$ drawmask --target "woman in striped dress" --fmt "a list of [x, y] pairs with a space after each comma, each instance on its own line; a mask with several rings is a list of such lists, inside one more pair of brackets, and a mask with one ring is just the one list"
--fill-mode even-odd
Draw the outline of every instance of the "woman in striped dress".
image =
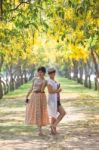
[[[36, 124], [38, 126], [39, 130], [39, 135], [42, 136], [43, 134], [42, 130], [42, 126], [44, 126], [50, 123], [49, 122], [49, 121], [47, 109], [47, 103], [46, 96], [44, 90], [47, 84], [45, 78], [44, 78], [46, 71], [45, 67], [41, 67], [39, 68], [38, 69], [38, 73], [37, 77], [34, 77], [33, 80], [32, 86], [28, 93], [27, 92], [26, 100], [27, 104], [26, 109], [26, 121], [25, 119], [26, 124], [31, 125]], [[28, 98], [30, 94], [31, 93], [32, 93], [31, 96], [30, 101]]]

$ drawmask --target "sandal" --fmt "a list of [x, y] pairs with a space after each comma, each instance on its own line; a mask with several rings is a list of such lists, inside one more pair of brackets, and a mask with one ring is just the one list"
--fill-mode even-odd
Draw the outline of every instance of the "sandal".
[[54, 134], [55, 136], [56, 132], [56, 128], [53, 126], [51, 126], [51, 134]]
[[44, 134], [42, 133], [38, 133], [39, 136], [44, 136]]

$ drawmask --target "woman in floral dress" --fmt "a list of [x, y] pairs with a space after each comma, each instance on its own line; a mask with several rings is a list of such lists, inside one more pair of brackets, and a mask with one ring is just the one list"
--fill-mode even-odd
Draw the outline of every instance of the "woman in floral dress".
[[[37, 77], [34, 77], [33, 80], [31, 89], [29, 91], [26, 96], [26, 103], [27, 101], [26, 110], [26, 118], [25, 120], [26, 124], [31, 125], [36, 124], [38, 126], [39, 130], [39, 135], [42, 136], [43, 134], [42, 130], [42, 126], [45, 126], [49, 124], [49, 121], [47, 109], [47, 102], [46, 98], [45, 91], [44, 91], [47, 84], [47, 82], [44, 77], [46, 72], [46, 71], [45, 67], [42, 67], [38, 68], [38, 73]], [[31, 97], [29, 100], [28, 98], [31, 93]]]

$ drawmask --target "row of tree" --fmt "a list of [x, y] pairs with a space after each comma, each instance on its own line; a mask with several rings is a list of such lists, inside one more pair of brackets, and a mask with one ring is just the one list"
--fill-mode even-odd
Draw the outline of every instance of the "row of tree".
[[[34, 67], [43, 64], [47, 66], [52, 65], [56, 65], [59, 69], [62, 68], [66, 73], [66, 77], [71, 77], [71, 72], [73, 72], [73, 78], [82, 84], [83, 80], [83, 73], [85, 76], [85, 80], [84, 85], [90, 87], [91, 87], [90, 76], [93, 72], [96, 76], [95, 81], [95, 89], [98, 89], [99, 85], [99, 67], [98, 30], [99, 23], [98, 18], [98, 4], [97, 0], [56, 0], [58, 1], [52, 0], [8, 0], [6, 1], [0, 0], [0, 73], [5, 73], [5, 81], [3, 82], [2, 78], [0, 78], [0, 97], [10, 89], [14, 89], [16, 88], [28, 79], [28, 76], [31, 76], [31, 72], [36, 68]], [[7, 86], [4, 86], [4, 82], [5, 82]], [[4, 90], [2, 90], [2, 86]]]
[[56, 47], [57, 51], [56, 58], [56, 63], [59, 64], [60, 62], [60, 67], [64, 66], [65, 71], [66, 73], [66, 77], [71, 78], [71, 73], [73, 73], [73, 79], [78, 81], [80, 83], [84, 83], [85, 87], [87, 87], [91, 88], [92, 86], [90, 78], [93, 73], [95, 76], [95, 90], [99, 90], [99, 42], [99, 38], [98, 34], [99, 30], [98, 31], [99, 25], [99, 21], [98, 4], [97, 0], [68, 0], [67, 1], [63, 0], [59, 0], [57, 1], [53, 1], [52, 5], [49, 7], [49, 11], [47, 12], [51, 18], [49, 21], [52, 25], [50, 26], [49, 33], [58, 43]]
[[12, 0], [8, 0], [6, 1], [0, 0], [0, 98], [2, 98], [4, 94], [5, 94], [17, 88], [24, 83], [25, 83], [30, 79], [32, 78], [34, 70], [35, 70], [35, 65], [39, 65], [40, 63], [41, 56], [38, 55], [39, 51], [36, 51], [36, 49], [33, 49], [34, 41], [38, 35], [38, 32], [37, 32], [40, 28], [41, 21], [40, 18], [40, 13], [41, 7], [40, 9], [39, 1], [32, 1]]

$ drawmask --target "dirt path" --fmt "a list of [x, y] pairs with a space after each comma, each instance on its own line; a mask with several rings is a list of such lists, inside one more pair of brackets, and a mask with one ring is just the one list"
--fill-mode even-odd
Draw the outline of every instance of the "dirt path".
[[88, 99], [80, 99], [79, 95], [71, 93], [73, 94], [71, 95], [67, 93], [63, 93], [65, 94], [62, 94], [62, 103], [64, 106], [66, 110], [67, 114], [63, 120], [60, 124], [58, 128], [59, 132], [59, 134], [55, 136], [53, 136], [49, 134], [49, 126], [44, 128], [44, 129], [46, 136], [40, 138], [37, 134], [37, 128], [35, 127], [28, 127], [24, 125], [24, 114], [25, 110], [24, 101], [24, 97], [19, 96], [19, 97], [13, 99], [13, 97], [9, 99], [5, 97], [4, 102], [3, 101], [0, 105], [0, 150], [99, 150], [99, 101], [98, 99], [94, 100]]

